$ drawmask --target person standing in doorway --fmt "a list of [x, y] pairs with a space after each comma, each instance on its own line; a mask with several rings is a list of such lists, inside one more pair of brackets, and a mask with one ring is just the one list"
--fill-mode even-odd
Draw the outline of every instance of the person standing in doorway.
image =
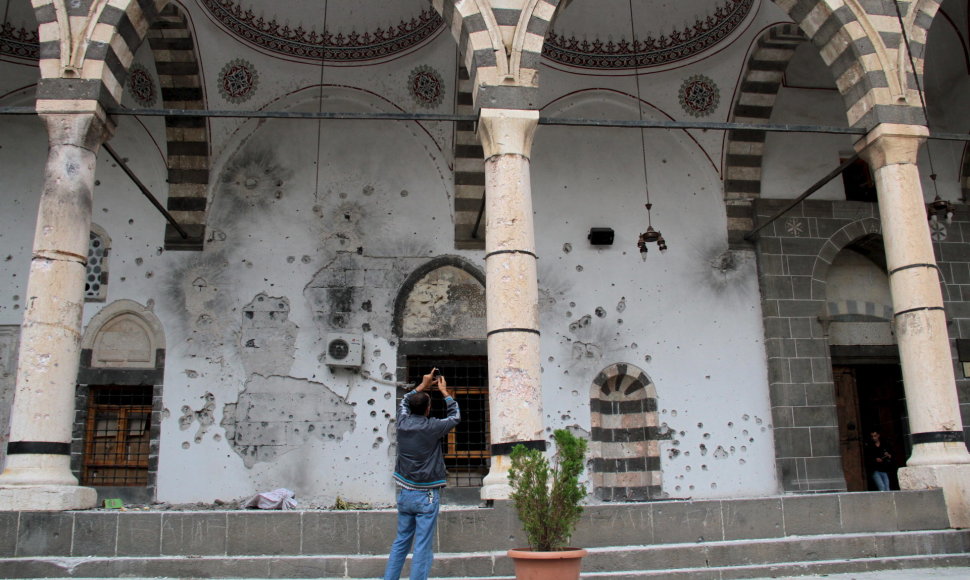
[[893, 458], [886, 445], [881, 439], [881, 435], [879, 431], [872, 431], [870, 434], [870, 440], [867, 444], [865, 449], [866, 467], [878, 491], [890, 491], [890, 486], [889, 473], [894, 467], [894, 463]]
[[[446, 485], [447, 471], [444, 463], [441, 439], [460, 422], [459, 406], [449, 392], [444, 378], [435, 367], [429, 374], [423, 376], [420, 384], [402, 398], [397, 415], [397, 459], [393, 478], [400, 489], [397, 502], [398, 518], [397, 535], [392, 545], [383, 580], [399, 580], [404, 561], [414, 545], [409, 580], [427, 580], [433, 560], [433, 540], [440, 503], [440, 489]], [[442, 419], [430, 417], [431, 397], [427, 391], [435, 386], [445, 398], [447, 416]]]

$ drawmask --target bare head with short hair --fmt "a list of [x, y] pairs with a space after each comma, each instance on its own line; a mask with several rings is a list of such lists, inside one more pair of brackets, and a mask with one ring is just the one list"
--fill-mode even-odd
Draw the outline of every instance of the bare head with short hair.
[[426, 415], [430, 407], [431, 397], [425, 392], [419, 391], [412, 394], [408, 401], [409, 408], [412, 414], [417, 415]]

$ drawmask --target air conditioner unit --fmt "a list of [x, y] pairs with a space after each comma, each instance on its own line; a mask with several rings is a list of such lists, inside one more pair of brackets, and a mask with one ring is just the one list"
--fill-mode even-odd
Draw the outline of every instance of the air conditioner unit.
[[363, 344], [361, 335], [332, 333], [327, 335], [325, 358], [326, 364], [332, 369], [336, 367], [347, 368], [358, 368], [362, 366], [363, 360]]

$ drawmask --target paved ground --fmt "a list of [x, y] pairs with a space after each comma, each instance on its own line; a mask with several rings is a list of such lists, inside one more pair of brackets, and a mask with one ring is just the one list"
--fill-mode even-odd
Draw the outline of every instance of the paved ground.
[[[922, 580], [939, 578], [957, 580], [970, 580], [970, 568], [961, 567], [957, 568], [931, 568], [872, 572], [843, 574], [774, 577], [770, 580], [805, 580], [809, 579], [842, 580]], [[768, 580], [766, 579], [752, 579], [756, 580]]]
[[[760, 578], [749, 580], [933, 580], [937, 579], [954, 580], [970, 580], [970, 567], [947, 567], [943, 568], [928, 568], [841, 574], [788, 576], [780, 576]], [[126, 580], [199, 580], [197, 579], [173, 578], [126, 578]], [[80, 580], [82, 579], [48, 579], [46, 580]], [[606, 575], [595, 575], [599, 578], [610, 578]], [[112, 579], [83, 579], [87, 580], [114, 580]], [[322, 578], [318, 580], [344, 580]], [[222, 579], [226, 580], [244, 580], [242, 579]], [[456, 579], [441, 579], [445, 580], [458, 580]]]

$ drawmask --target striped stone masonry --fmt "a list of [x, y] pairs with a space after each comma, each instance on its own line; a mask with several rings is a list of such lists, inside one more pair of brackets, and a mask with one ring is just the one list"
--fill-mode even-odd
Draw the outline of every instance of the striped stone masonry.
[[[190, 237], [184, 239], [171, 224], [166, 224], [165, 248], [169, 250], [202, 250], [204, 242], [210, 162], [208, 126], [206, 117], [166, 117], [167, 157], [169, 191], [166, 207]], [[163, 10], [146, 35], [154, 55], [164, 108], [179, 109], [206, 109], [192, 33], [185, 18], [175, 5], [171, 4]]]
[[656, 388], [646, 374], [632, 365], [616, 364], [599, 373], [594, 382], [590, 403], [591, 419], [590, 450], [593, 493], [597, 498], [607, 501], [643, 501], [662, 498], [662, 480], [659, 441], [670, 437], [662, 433], [658, 421]]
[[[827, 314], [825, 282], [828, 268], [839, 252], [856, 240], [880, 231], [877, 205], [868, 203], [816, 201], [810, 200], [801, 204], [762, 231], [756, 245], [759, 264], [769, 382], [776, 450], [776, 460], [782, 486], [786, 492], [811, 492], [844, 490], [846, 485], [842, 471], [831, 357], [821, 318]], [[755, 206], [758, 219], [764, 219], [787, 205], [787, 200], [757, 200]]]
[[[105, 108], [117, 108], [124, 88], [128, 69], [148, 27], [168, 0], [142, 0], [124, 3], [101, 3], [93, 14], [89, 16], [87, 3], [68, 4], [67, 14], [59, 14], [52, 1], [33, 2], [40, 42], [40, 66], [42, 81], [38, 88], [38, 99], [89, 100], [100, 101]], [[83, 31], [89, 42], [72, 43], [70, 39], [61, 38], [61, 26], [69, 26], [72, 31]], [[71, 83], [44, 83], [57, 79], [62, 80], [71, 79]], [[89, 18], [96, 20], [94, 26], [89, 26]]]
[[[561, 0], [531, 0], [524, 2], [525, 8], [508, 8], [497, 2], [482, 0], [475, 2], [457, 2], [453, 0], [432, 0], [433, 6], [442, 16], [458, 42], [460, 51], [464, 56], [464, 65], [476, 88], [473, 98], [476, 107], [520, 109], [538, 109], [538, 71], [544, 39]], [[511, 47], [506, 46], [505, 38], [512, 38]]]
[[[835, 11], [824, 1], [777, 0], [777, 2], [812, 40], [819, 49], [823, 61], [830, 67], [837, 86], [845, 102], [849, 124], [854, 127], [873, 127], [880, 123], [925, 124], [915, 76], [909, 66], [909, 57], [900, 58], [897, 51], [905, 49], [895, 3], [872, 2], [863, 4], [841, 3]], [[928, 8], [923, 8], [917, 18], [907, 17], [912, 4], [900, 2], [899, 6], [910, 42], [917, 73], [922, 72], [922, 44], [925, 40], [926, 27], [930, 21]], [[896, 74], [897, 64], [905, 61], [905, 75]]]
[[[764, 124], [769, 121], [787, 67], [797, 48], [807, 38], [792, 24], [771, 27], [759, 40], [756, 48], [750, 57], [732, 114], [732, 122]], [[724, 184], [728, 223], [728, 238], [731, 249], [749, 249], [750, 245], [742, 237], [753, 228], [750, 201], [760, 196], [766, 132], [754, 130], [732, 130], [727, 133]]]
[[[454, 224], [456, 249], [485, 249], [485, 218], [484, 214], [485, 174], [484, 153], [473, 122], [456, 122], [455, 126], [454, 147], [454, 181], [455, 193]], [[467, 70], [460, 66], [458, 73], [456, 111], [458, 115], [474, 115], [473, 96], [473, 88]]]

